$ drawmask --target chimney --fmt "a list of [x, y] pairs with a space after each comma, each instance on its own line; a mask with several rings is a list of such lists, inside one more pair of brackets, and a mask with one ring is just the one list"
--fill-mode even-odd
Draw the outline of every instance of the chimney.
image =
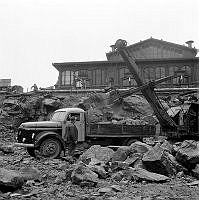
[[192, 48], [192, 43], [195, 41], [190, 40], [185, 43], [187, 44], [189, 48]]

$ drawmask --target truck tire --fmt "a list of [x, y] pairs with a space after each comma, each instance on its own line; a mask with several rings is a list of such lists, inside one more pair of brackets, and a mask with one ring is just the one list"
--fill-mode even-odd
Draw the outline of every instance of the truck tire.
[[39, 146], [38, 150], [40, 155], [40, 156], [53, 159], [59, 157], [62, 150], [61, 142], [58, 139], [54, 138], [50, 137], [52, 138], [47, 138], [43, 140]]
[[27, 147], [27, 151], [30, 156], [32, 157], [36, 157], [35, 150], [36, 149]]
[[124, 145], [127, 146], [129, 146], [133, 143], [139, 140], [136, 140], [138, 139], [132, 138], [127, 140], [126, 140]]

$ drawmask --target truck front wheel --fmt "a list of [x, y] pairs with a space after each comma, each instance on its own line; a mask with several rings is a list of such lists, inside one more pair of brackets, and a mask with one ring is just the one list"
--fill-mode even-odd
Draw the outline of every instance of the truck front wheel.
[[59, 157], [61, 152], [62, 148], [60, 141], [54, 138], [46, 138], [48, 139], [44, 139], [39, 146], [39, 153], [42, 157], [51, 158], [55, 158]]

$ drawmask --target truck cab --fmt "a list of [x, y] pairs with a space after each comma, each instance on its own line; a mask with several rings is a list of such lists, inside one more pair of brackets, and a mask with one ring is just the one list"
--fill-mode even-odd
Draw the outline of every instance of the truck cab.
[[39, 151], [40, 154], [45, 157], [54, 158], [59, 156], [62, 150], [65, 150], [67, 141], [63, 139], [65, 134], [66, 127], [69, 126], [71, 117], [74, 116], [76, 120], [75, 124], [78, 130], [78, 142], [82, 142], [85, 141], [86, 129], [86, 120], [85, 111], [79, 108], [63, 108], [55, 111], [52, 115], [49, 121], [29, 122], [23, 123], [19, 126], [17, 136], [17, 143], [15, 143], [15, 146], [19, 146], [26, 147], [28, 152], [32, 156], [36, 156], [36, 151]]

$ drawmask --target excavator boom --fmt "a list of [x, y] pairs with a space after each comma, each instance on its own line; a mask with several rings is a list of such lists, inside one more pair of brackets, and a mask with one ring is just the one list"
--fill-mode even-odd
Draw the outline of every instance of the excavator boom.
[[[172, 129], [177, 127], [176, 123], [173, 120], [168, 114], [164, 108], [163, 107], [159, 99], [156, 95], [154, 91], [154, 84], [150, 83], [148, 84], [144, 84], [141, 78], [138, 74], [138, 70], [137, 72], [138, 67], [136, 63], [134, 58], [130, 55], [126, 47], [126, 41], [120, 39], [118, 40], [117, 40], [115, 45], [117, 50], [125, 62], [129, 70], [132, 74], [136, 82], [138, 87], [137, 90], [139, 89], [142, 93], [143, 95], [151, 106], [162, 127], [164, 128], [168, 128]], [[162, 82], [162, 81], [160, 78], [160, 82]]]

